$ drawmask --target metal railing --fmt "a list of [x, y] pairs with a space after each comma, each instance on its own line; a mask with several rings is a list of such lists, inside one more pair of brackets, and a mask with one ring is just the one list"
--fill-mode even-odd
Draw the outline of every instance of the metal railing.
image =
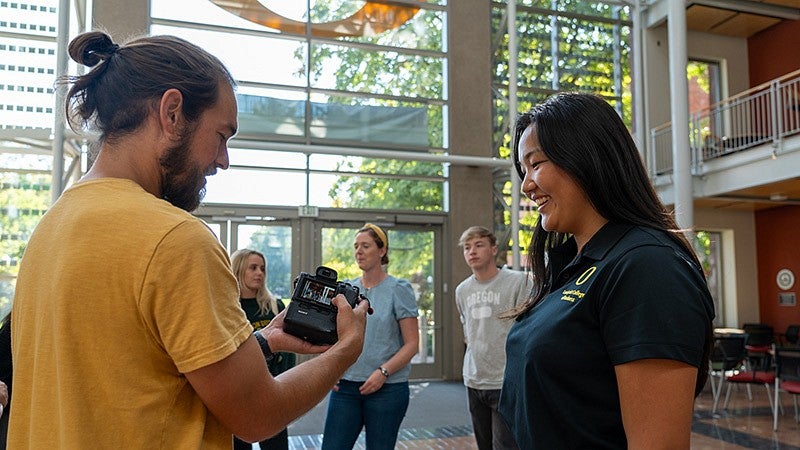
[[[784, 137], [800, 133], [800, 69], [723, 100], [709, 107], [691, 114], [689, 126], [693, 170], [705, 161], [722, 157], [726, 155], [769, 143], [777, 149]], [[671, 123], [667, 123], [651, 129], [649, 147], [649, 169], [652, 176], [668, 174], [673, 170]]]

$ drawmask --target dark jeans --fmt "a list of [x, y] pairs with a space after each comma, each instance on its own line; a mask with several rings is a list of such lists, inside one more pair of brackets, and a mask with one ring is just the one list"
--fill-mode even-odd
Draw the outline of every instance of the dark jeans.
[[[261, 450], [288, 450], [288, 430], [284, 429], [279, 433], [271, 438], [260, 442], [259, 446]], [[235, 437], [233, 439], [233, 450], [252, 450], [252, 444], [243, 441]]]
[[482, 390], [467, 388], [469, 408], [471, 414], [473, 429], [479, 450], [516, 450], [517, 446], [509, 429], [497, 410], [500, 396], [500, 390]]
[[362, 395], [358, 389], [364, 383], [341, 380], [338, 384], [339, 391], [331, 391], [324, 430], [322, 450], [352, 450], [361, 430], [365, 428], [367, 450], [392, 450], [395, 446], [399, 429], [408, 407], [410, 394], [408, 382], [384, 384], [381, 389], [370, 395]]

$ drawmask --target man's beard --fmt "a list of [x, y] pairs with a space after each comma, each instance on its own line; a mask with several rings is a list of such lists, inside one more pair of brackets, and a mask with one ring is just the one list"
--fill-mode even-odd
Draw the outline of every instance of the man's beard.
[[191, 163], [189, 156], [190, 151], [189, 136], [187, 136], [169, 150], [160, 158], [160, 164], [163, 169], [161, 198], [168, 201], [173, 205], [186, 211], [191, 212], [197, 208], [205, 194], [205, 177], [216, 173], [216, 169], [212, 166], [205, 171]]

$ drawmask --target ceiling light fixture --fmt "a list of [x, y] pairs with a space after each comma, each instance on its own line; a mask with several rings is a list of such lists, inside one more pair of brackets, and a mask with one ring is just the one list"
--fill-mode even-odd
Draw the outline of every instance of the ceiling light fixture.
[[397, 29], [416, 15], [420, 7], [385, 1], [365, 1], [361, 8], [347, 17], [341, 19], [328, 22], [317, 23], [294, 20], [272, 11], [258, 0], [211, 0], [212, 3], [229, 12], [246, 20], [287, 33], [300, 34], [305, 34], [307, 25], [310, 29], [310, 34], [315, 37], [336, 38], [354, 36], [376, 36], [388, 30]]

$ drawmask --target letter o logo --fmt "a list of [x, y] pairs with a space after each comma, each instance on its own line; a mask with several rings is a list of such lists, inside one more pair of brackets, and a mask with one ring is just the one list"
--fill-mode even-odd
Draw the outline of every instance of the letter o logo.
[[580, 276], [576, 281], [575, 284], [577, 285], [581, 285], [587, 281], [594, 273], [597, 269], [596, 266], [593, 266], [588, 269], [582, 274]]

